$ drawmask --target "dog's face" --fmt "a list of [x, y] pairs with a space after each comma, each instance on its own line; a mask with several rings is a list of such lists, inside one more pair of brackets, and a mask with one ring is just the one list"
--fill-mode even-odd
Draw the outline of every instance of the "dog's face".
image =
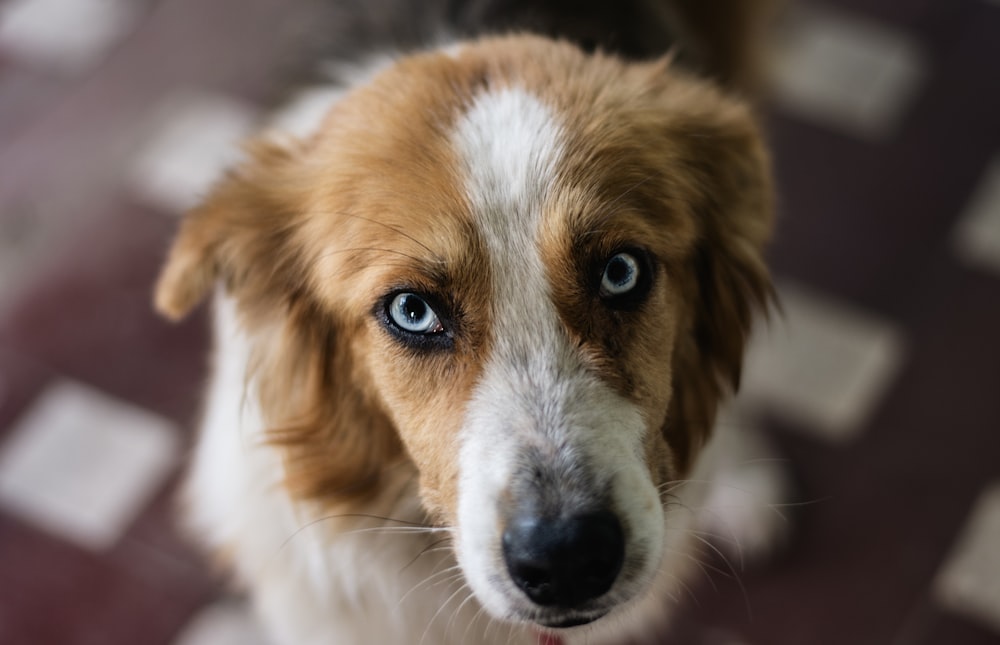
[[751, 119], [744, 108], [662, 64], [632, 65], [535, 38], [504, 38], [406, 59], [336, 104], [315, 136], [300, 143], [261, 144], [185, 223], [159, 285], [158, 306], [171, 316], [183, 315], [217, 279], [224, 281], [258, 342], [257, 373], [264, 410], [288, 456], [289, 485], [296, 494], [337, 503], [361, 502], [388, 469], [414, 464], [425, 506], [436, 521], [452, 527], [457, 560], [477, 598], [494, 616], [555, 627], [590, 622], [636, 596], [658, 569], [664, 539], [663, 486], [685, 474], [707, 436], [719, 396], [736, 381], [753, 305], [765, 302], [770, 288], [759, 252], [771, 228], [767, 165]]

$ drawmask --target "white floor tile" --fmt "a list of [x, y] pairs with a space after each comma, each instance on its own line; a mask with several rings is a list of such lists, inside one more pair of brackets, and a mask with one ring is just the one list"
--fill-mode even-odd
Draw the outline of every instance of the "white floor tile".
[[957, 225], [953, 238], [955, 251], [962, 260], [969, 265], [981, 267], [1000, 273], [1000, 158], [996, 158], [986, 170]]
[[195, 616], [172, 645], [268, 645], [261, 629], [247, 607], [242, 603], [234, 601], [221, 601], [208, 607]]
[[830, 300], [797, 285], [781, 284], [779, 290], [784, 316], [775, 315], [769, 325], [760, 324], [750, 345], [739, 404], [753, 408], [764, 408], [828, 439], [838, 441], [851, 439], [859, 432], [898, 370], [903, 356], [903, 341], [901, 332], [888, 322]]
[[72, 73], [86, 70], [98, 62], [115, 42], [124, 35], [136, 17], [135, 2], [124, 0], [14, 0], [0, 7], [0, 50], [8, 53], [29, 63]]
[[323, 120], [334, 104], [343, 97], [347, 90], [342, 87], [332, 85], [328, 87], [313, 87], [300, 91], [269, 120], [267, 127], [273, 138], [280, 142], [288, 136], [304, 139], [313, 134], [320, 126]]
[[250, 133], [257, 119], [256, 111], [250, 106], [228, 96], [203, 93], [183, 93], [165, 101], [152, 119], [149, 127], [150, 137], [139, 153], [131, 178], [133, 191], [146, 202], [169, 212], [179, 214], [196, 205], [225, 170], [241, 158], [240, 141]]
[[0, 448], [0, 506], [57, 536], [94, 551], [112, 547], [161, 485], [175, 463], [178, 455], [178, 433], [171, 423], [151, 413], [114, 399], [81, 384], [64, 381], [51, 385], [16, 423], [9, 438]]
[[891, 135], [917, 89], [924, 74], [923, 56], [917, 43], [905, 34], [855, 16], [807, 5], [793, 11], [775, 49], [772, 65], [775, 99], [780, 107], [801, 117], [865, 139], [878, 139]]
[[977, 502], [963, 531], [935, 580], [934, 589], [938, 601], [948, 609], [979, 621], [1000, 633], [1000, 482], [985, 490]]

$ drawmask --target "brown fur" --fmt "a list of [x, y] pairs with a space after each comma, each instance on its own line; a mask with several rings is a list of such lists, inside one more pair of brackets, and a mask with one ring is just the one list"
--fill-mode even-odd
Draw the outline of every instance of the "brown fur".
[[[720, 397], [738, 385], [743, 351], [754, 307], [765, 305], [772, 292], [761, 254], [772, 224], [767, 159], [748, 108], [672, 68], [670, 61], [628, 65], [610, 56], [585, 56], [572, 46], [530, 37], [507, 37], [468, 46], [455, 58], [431, 53], [410, 58], [340, 103], [311, 141], [285, 146], [259, 142], [249, 148], [249, 160], [221, 182], [204, 204], [185, 219], [157, 288], [156, 304], [167, 317], [180, 318], [220, 279], [238, 302], [244, 321], [259, 342], [255, 365], [262, 403], [275, 442], [285, 447], [291, 492], [336, 505], [376, 494], [385, 472], [418, 471], [426, 507], [443, 523], [453, 520], [457, 491], [457, 434], [462, 412], [490, 347], [488, 270], [448, 139], [449, 129], [478, 91], [515, 84], [537, 95], [566, 120], [568, 156], [561, 170], [560, 191], [545, 211], [544, 251], [562, 321], [600, 377], [641, 406], [661, 434], [649, 436], [650, 469], [662, 479], [683, 475], [708, 435]], [[415, 355], [386, 336], [372, 314], [377, 298], [400, 286], [444, 295], [443, 306], [462, 323], [453, 354]], [[637, 316], [598, 311], [584, 288], [595, 263], [626, 243], [642, 243], [658, 260], [656, 289]]]

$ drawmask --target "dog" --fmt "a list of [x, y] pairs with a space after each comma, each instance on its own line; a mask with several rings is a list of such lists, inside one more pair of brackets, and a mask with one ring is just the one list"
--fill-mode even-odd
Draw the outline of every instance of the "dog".
[[[175, 321], [212, 295], [215, 345], [201, 428], [184, 493], [186, 522], [249, 596], [275, 644], [611, 643], [654, 635], [666, 622], [697, 562], [703, 532], [737, 531], [766, 544], [772, 522], [744, 505], [731, 515], [709, 482], [728, 480], [722, 464], [741, 464], [740, 440], [712, 430], [719, 406], [739, 384], [742, 356], [757, 311], [765, 311], [774, 294], [763, 255], [773, 226], [773, 191], [768, 156], [751, 106], [728, 90], [751, 76], [736, 55], [694, 74], [696, 56], [682, 42], [712, 43], [695, 3], [632, 3], [667, 23], [630, 17], [649, 39], [614, 33], [583, 2], [572, 16], [592, 40], [558, 32], [559, 2], [554, 20], [526, 31], [524, 21], [396, 55], [369, 57], [341, 84], [320, 90], [291, 112], [311, 115], [264, 131], [181, 225], [156, 287], [155, 307]], [[469, 31], [470, 16], [520, 15], [517, 3], [449, 7], [455, 29]]]

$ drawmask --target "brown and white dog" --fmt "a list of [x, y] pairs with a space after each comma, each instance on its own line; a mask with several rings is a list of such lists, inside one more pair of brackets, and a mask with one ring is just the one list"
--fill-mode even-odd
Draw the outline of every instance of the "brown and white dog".
[[[321, 116], [284, 133], [271, 128], [247, 146], [247, 156], [184, 221], [157, 286], [157, 308], [176, 320], [214, 292], [216, 344], [201, 433], [186, 489], [189, 523], [248, 590], [274, 641], [286, 644], [611, 642], [650, 633], [666, 619], [697, 558], [701, 530], [718, 524], [722, 506], [706, 510], [720, 463], [739, 461], [712, 431], [718, 405], [738, 383], [742, 357], [755, 309], [765, 307], [772, 291], [762, 252], [772, 227], [772, 194], [767, 156], [749, 107], [664, 57], [640, 63], [543, 36], [519, 34], [459, 41], [402, 56], [378, 58], [351, 83], [310, 95]], [[740, 508], [729, 528], [769, 523]]]

